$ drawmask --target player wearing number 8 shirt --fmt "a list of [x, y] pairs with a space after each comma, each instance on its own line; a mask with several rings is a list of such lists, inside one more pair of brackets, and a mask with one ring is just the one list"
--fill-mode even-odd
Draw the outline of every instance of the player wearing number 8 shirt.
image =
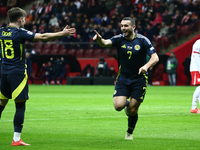
[[0, 119], [3, 111], [9, 99], [13, 99], [15, 102], [16, 110], [13, 122], [14, 124], [14, 133], [13, 140], [11, 146], [26, 146], [31, 145], [26, 143], [21, 140], [21, 133], [24, 121], [25, 109], [25, 104], [28, 99], [28, 88], [27, 77], [25, 57], [24, 44], [26, 40], [30, 41], [41, 40], [49, 40], [60, 37], [65, 36], [73, 36], [76, 30], [73, 28], [67, 28], [67, 25], [62, 31], [54, 33], [47, 33], [41, 34], [37, 33], [33, 33], [22, 28], [25, 24], [26, 12], [20, 8], [15, 7], [8, 10], [7, 15], [10, 22], [9, 26], [4, 28], [0, 29], [0, 46], [2, 54], [1, 78], [0, 104]]
[[[144, 99], [147, 83], [147, 70], [158, 62], [159, 59], [154, 48], [148, 39], [144, 36], [140, 34], [136, 34], [134, 31], [135, 27], [135, 21], [129, 17], [124, 17], [121, 22], [121, 30], [123, 34], [117, 35], [109, 39], [103, 39], [95, 29], [96, 34], [93, 38], [93, 40], [96, 40], [100, 46], [105, 47], [109, 47], [114, 46], [117, 48], [118, 56], [119, 70], [117, 80], [113, 97], [114, 108], [118, 111], [120, 111], [125, 108], [125, 111], [128, 116], [128, 129], [126, 134], [125, 139], [129, 140], [133, 140], [132, 134], [138, 119], [138, 110], [141, 103]], [[146, 56], [147, 54], [152, 58], [146, 63]], [[127, 100], [130, 96], [130, 102]]]

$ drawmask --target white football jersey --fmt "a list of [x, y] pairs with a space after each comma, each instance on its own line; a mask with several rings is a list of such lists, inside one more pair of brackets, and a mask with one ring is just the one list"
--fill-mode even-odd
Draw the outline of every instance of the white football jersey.
[[190, 68], [190, 72], [193, 71], [199, 71], [200, 73], [200, 39], [198, 40], [193, 44], [191, 58]]

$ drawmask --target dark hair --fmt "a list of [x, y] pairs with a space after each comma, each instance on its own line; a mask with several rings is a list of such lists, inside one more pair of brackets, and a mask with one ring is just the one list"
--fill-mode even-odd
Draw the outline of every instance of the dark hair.
[[131, 22], [131, 26], [135, 26], [135, 20], [130, 17], [125, 17], [121, 20], [129, 20]]
[[105, 61], [104, 58], [99, 58], [101, 59], [99, 60], [104, 62]]
[[26, 12], [22, 9], [18, 7], [14, 7], [10, 9], [9, 9], [7, 13], [8, 18], [11, 23], [17, 22], [19, 18], [24, 17], [28, 16], [27, 15]]

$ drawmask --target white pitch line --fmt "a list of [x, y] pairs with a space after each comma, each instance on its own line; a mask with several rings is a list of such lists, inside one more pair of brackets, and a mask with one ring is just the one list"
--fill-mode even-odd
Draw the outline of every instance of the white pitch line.
[[[95, 110], [109, 110], [113, 111], [114, 109], [114, 107], [110, 108], [111, 107], [105, 108], [93, 108], [93, 110], [90, 106], [90, 108], [86, 107], [82, 108], [78, 108], [80, 109], [75, 108], [67, 109], [69, 108], [64, 109], [66, 108], [60, 109], [54, 109], [54, 111], [64, 111], [62, 110], [68, 111], [72, 111], [76, 110], [74, 111], [79, 111], [84, 110], [84, 111], [88, 110], [86, 111]], [[190, 107], [185, 107], [187, 106], [183, 107], [179, 107], [173, 106], [175, 107], [168, 106], [170, 107], [141, 107], [140, 110], [144, 110], [157, 109], [190, 109]], [[46, 109], [47, 108], [40, 110], [26, 110], [26, 112], [31, 112], [36, 111], [38, 112], [43, 111], [41, 112], [48, 111], [52, 111], [52, 108]], [[3, 112], [15, 112], [15, 110], [11, 111], [6, 110]]]
[[[39, 120], [37, 121], [52, 120], [62, 120], [60, 119], [65, 120], [71, 120], [86, 119], [92, 119], [107, 118], [124, 118], [128, 116], [125, 115], [123, 116], [106, 116], [90, 117], [86, 117], [70, 118], [53, 118], [37, 119], [25, 119], [25, 121], [35, 121]], [[153, 114], [149, 115], [151, 114], [145, 115], [139, 115], [139, 117], [145, 117], [160, 116], [174, 116], [185, 115], [189, 115], [192, 113], [180, 113], [178, 114]], [[2, 120], [1, 118], [0, 122], [11, 122], [14, 120]]]

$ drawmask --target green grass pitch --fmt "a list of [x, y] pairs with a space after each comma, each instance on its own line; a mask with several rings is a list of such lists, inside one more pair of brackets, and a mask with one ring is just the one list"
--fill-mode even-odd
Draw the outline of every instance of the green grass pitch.
[[191, 86], [149, 86], [144, 101], [140, 107], [139, 114], [139, 118], [133, 136], [134, 140], [130, 141], [124, 140], [127, 128], [127, 117], [123, 111], [119, 112], [115, 111], [113, 106], [112, 95], [114, 90], [114, 86], [76, 86], [62, 85], [64, 86], [54, 85], [47, 86], [39, 85], [29, 85], [29, 94], [30, 98], [26, 104], [26, 112], [24, 126], [21, 137], [26, 142], [32, 145], [28, 147], [11, 147], [11, 143], [13, 136], [13, 120], [15, 109], [13, 100], [10, 100], [2, 115], [0, 122], [0, 150], [16, 150], [20, 149], [35, 150], [130, 150], [128, 149], [137, 150], [200, 150], [200, 115], [196, 114], [191, 114], [190, 111], [192, 101], [192, 97], [195, 87]]

